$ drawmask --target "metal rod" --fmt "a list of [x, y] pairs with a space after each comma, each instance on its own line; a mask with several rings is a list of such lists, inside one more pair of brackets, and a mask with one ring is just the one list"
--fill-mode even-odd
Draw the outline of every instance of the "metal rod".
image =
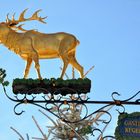
[[107, 104], [114, 105], [118, 105], [118, 106], [123, 104], [128, 105], [140, 105], [140, 102], [131, 101], [127, 102], [116, 100], [118, 101], [83, 101], [85, 100], [81, 101], [78, 101], [74, 100], [70, 101], [62, 100], [64, 101], [60, 100], [56, 100], [52, 101], [50, 100], [46, 101], [42, 100], [37, 100], [33, 101], [31, 100], [26, 100], [26, 103], [34, 103], [32, 102], [37, 103], [65, 103], [63, 104], [70, 103], [85, 104]]

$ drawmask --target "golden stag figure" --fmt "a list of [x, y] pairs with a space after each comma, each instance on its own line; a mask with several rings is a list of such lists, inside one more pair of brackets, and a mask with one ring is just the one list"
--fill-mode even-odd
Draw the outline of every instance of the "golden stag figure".
[[28, 31], [22, 28], [22, 25], [17, 25], [21, 22], [35, 20], [39, 21], [43, 23], [47, 23], [43, 20], [48, 17], [43, 17], [43, 18], [38, 16], [38, 12], [41, 10], [36, 11], [30, 18], [25, 18], [24, 16], [27, 9], [25, 9], [20, 15], [18, 20], [14, 20], [16, 19], [14, 17], [15, 13], [10, 20], [7, 13], [7, 17], [6, 22], [4, 22], [0, 23], [0, 43], [4, 44], [8, 49], [14, 52], [20, 56], [22, 58], [27, 61], [27, 62], [24, 74], [24, 78], [27, 78], [30, 68], [32, 61], [34, 61], [38, 76], [39, 79], [42, 79], [40, 72], [39, 58], [40, 59], [61, 58], [63, 62], [63, 67], [62, 72], [60, 78], [63, 78], [65, 72], [68, 65], [69, 64], [70, 64], [80, 72], [80, 75], [82, 79], [84, 76], [83, 72], [83, 68], [77, 61], [75, 55], [76, 50], [76, 46], [80, 43], [76, 38], [74, 35], [67, 33], [63, 32], [48, 34], [38, 32], [34, 30], [28, 30]]

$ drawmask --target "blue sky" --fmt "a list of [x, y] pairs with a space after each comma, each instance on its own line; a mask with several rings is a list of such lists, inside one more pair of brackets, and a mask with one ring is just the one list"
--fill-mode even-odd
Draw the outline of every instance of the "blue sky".
[[[26, 23], [25, 24], [24, 28], [29, 29], [38, 29], [38, 31], [47, 33], [62, 32], [66, 32], [74, 34], [80, 41], [80, 44], [77, 48], [77, 58], [80, 64], [84, 66], [85, 72], [92, 66], [96, 67], [86, 76], [92, 80], [92, 89], [88, 96], [93, 100], [111, 100], [111, 93], [115, 91], [119, 92], [122, 96], [119, 99], [127, 99], [138, 91], [140, 90], [140, 86], [139, 82], [140, 78], [140, 38], [140, 0], [66, 0], [6, 0], [1, 2], [0, 11], [0, 22], [5, 21], [7, 13], [13, 14], [16, 11], [16, 19], [24, 9], [29, 8], [26, 14], [28, 18], [35, 10], [42, 9], [41, 16], [49, 16], [46, 20], [47, 24], [42, 24], [34, 21]], [[1, 92], [0, 107], [0, 112], [1, 116], [0, 123], [0, 135], [1, 139], [6, 140], [17, 139], [16, 135], [10, 130], [10, 126], [17, 128], [21, 133], [26, 134], [27, 132], [32, 136], [40, 135], [35, 127], [31, 117], [33, 114], [37, 118], [42, 126], [45, 126], [46, 121], [38, 111], [38, 108], [31, 106], [21, 106], [27, 111], [22, 116], [16, 116], [13, 111], [13, 108], [15, 104], [8, 100], [3, 93], [1, 86], [0, 88]], [[11, 83], [7, 90], [12, 97], [12, 92], [11, 88], [12, 80], [17, 77], [22, 78], [25, 65], [25, 63], [21, 58], [10, 51], [2, 45], [0, 47], [0, 67], [6, 69], [7, 73], [7, 79]], [[61, 62], [59, 59], [49, 60], [40, 60], [41, 72], [44, 78], [59, 77]], [[117, 119], [117, 112], [113, 112], [113, 122], [107, 131], [111, 133], [115, 130]], [[36, 73], [33, 65], [32, 66], [29, 77], [36, 78]], [[127, 108], [127, 112], [138, 111], [138, 107], [128, 106]], [[71, 76], [71, 67], [69, 66], [66, 73]], [[90, 106], [93, 110], [94, 110], [94, 106]]]

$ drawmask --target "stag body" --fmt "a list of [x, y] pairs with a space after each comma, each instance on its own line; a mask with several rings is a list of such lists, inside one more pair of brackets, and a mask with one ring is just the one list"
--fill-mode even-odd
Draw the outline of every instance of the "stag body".
[[[35, 63], [35, 67], [37, 71], [38, 75], [38, 78], [41, 79], [39, 60], [39, 59], [56, 58], [61, 58], [64, 64], [61, 75], [61, 78], [63, 78], [64, 74], [69, 63], [80, 72], [81, 77], [83, 78], [83, 68], [77, 61], [75, 57], [76, 46], [80, 43], [79, 42], [76, 38], [76, 37], [70, 34], [62, 32], [58, 33], [48, 34], [41, 33], [33, 30], [27, 31], [20, 33], [13, 30], [13, 28], [17, 28], [21, 30], [24, 30], [20, 27], [16, 27], [17, 23], [25, 21], [30, 19], [27, 19], [26, 20], [23, 16], [26, 10], [24, 10], [17, 22], [14, 18], [12, 21], [8, 19], [8, 22], [4, 23], [0, 23], [0, 40], [6, 47], [22, 57], [23, 59], [27, 61], [26, 70], [25, 68], [24, 78], [27, 78], [32, 61], [36, 62]], [[37, 17], [39, 21], [44, 22], [42, 19], [44, 19], [43, 18], [36, 16], [38, 11], [34, 13], [30, 20], [37, 20]]]

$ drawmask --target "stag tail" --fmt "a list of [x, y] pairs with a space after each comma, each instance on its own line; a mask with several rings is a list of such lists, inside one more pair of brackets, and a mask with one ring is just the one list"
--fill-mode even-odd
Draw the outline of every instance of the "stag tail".
[[79, 42], [81, 41], [77, 40], [77, 46], [81, 43]]

